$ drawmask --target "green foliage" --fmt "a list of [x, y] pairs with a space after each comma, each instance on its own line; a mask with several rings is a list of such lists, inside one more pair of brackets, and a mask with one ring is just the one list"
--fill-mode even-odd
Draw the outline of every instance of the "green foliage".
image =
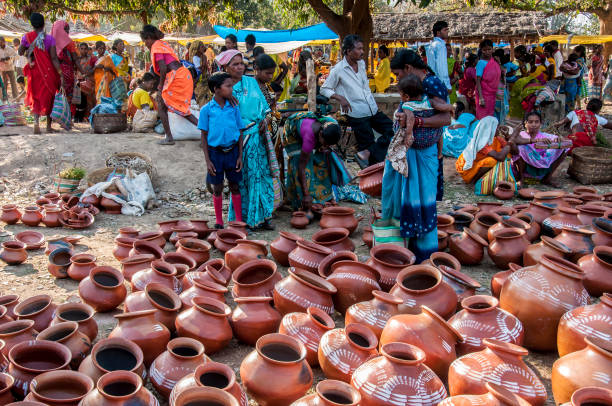
[[596, 146], [600, 147], [611, 148], [612, 146], [608, 140], [605, 137], [601, 131], [598, 131], [596, 134]]
[[63, 170], [59, 173], [59, 177], [64, 179], [79, 180], [85, 177], [86, 172], [84, 168], [78, 167], [71, 167], [73, 168], [68, 168]]

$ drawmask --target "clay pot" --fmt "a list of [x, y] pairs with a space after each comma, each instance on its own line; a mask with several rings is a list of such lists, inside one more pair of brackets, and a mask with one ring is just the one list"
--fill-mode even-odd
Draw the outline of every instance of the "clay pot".
[[139, 271], [132, 276], [131, 283], [132, 291], [143, 291], [149, 283], [158, 283], [171, 289], [176, 293], [180, 294], [182, 290], [182, 286], [176, 277], [176, 269], [174, 265], [161, 260], [155, 260], [151, 262], [151, 268], [146, 269]]
[[92, 343], [96, 339], [98, 331], [98, 327], [97, 323], [94, 319], [94, 309], [90, 306], [84, 303], [74, 303], [66, 302], [58, 306], [55, 312], [54, 317], [51, 323], [52, 326], [63, 322], [71, 321], [78, 323], [78, 330], [87, 336]]
[[[0, 404], [6, 405], [10, 403], [15, 401], [15, 399], [11, 392], [11, 389], [14, 383], [14, 378], [10, 375], [6, 373], [0, 373]], [[45, 406], [42, 404], [39, 405]]]
[[573, 193], [579, 195], [587, 193], [597, 194], [597, 190], [595, 188], [587, 186], [577, 185], [579, 186], [575, 186], [572, 190]]
[[186, 231], [188, 232], [174, 232], [170, 238], [169, 241], [171, 244], [176, 246], [177, 242], [181, 239], [186, 239], [190, 238], [193, 239], [197, 239], [198, 235], [196, 232], [190, 231]]
[[236, 305], [231, 315], [230, 323], [233, 331], [233, 335], [239, 340], [247, 345], [254, 346], [256, 342], [261, 336], [278, 331], [282, 316], [272, 305], [272, 298], [268, 297], [246, 297], [235, 299]]
[[191, 238], [178, 240], [177, 246], [177, 250], [176, 252], [184, 254], [190, 257], [195, 261], [197, 266], [202, 264], [207, 261], [210, 257], [210, 252], [211, 246], [207, 242]]
[[254, 240], [240, 239], [236, 241], [236, 246], [225, 252], [225, 264], [229, 267], [232, 272], [237, 269], [241, 265], [255, 259], [265, 259], [268, 253], [267, 248], [267, 242], [260, 240]]
[[211, 259], [199, 267], [196, 271], [208, 272], [209, 269], [213, 269], [218, 272], [225, 281], [225, 285], [229, 284], [233, 273], [231, 269], [226, 266], [224, 259], [220, 258]]
[[356, 229], [359, 222], [362, 218], [361, 216], [357, 217], [354, 216], [355, 210], [351, 208], [339, 206], [325, 207], [323, 210], [321, 219], [319, 223], [320, 227], [324, 229], [329, 228], [346, 228], [351, 236]]
[[583, 281], [584, 286], [591, 296], [600, 296], [607, 292], [612, 292], [612, 247], [608, 246], [598, 246], [593, 249], [593, 254], [587, 255], [580, 258], [577, 264], [585, 274]]
[[198, 239], [206, 240], [206, 239], [210, 234], [210, 233], [214, 230], [209, 228], [208, 224], [208, 220], [195, 219], [191, 219], [190, 222], [193, 227], [193, 231], [197, 233], [198, 235]]
[[391, 317], [388, 321], [381, 335], [380, 342], [381, 349], [385, 344], [400, 342], [414, 345], [422, 349], [426, 355], [425, 365], [431, 368], [441, 379], [445, 381], [450, 363], [456, 359], [456, 344], [463, 342], [462, 336], [440, 316], [426, 306], [421, 306], [419, 314], [402, 314]]
[[344, 314], [349, 307], [353, 304], [373, 299], [372, 290], [381, 290], [379, 283], [378, 285], [379, 276], [378, 272], [372, 266], [355, 261], [340, 261], [332, 264], [332, 273], [327, 279], [337, 290], [333, 297], [333, 301], [337, 311]]
[[494, 235], [494, 240], [489, 244], [488, 251], [489, 256], [499, 269], [504, 269], [510, 262], [522, 264], [523, 258], [523, 254], [529, 245], [529, 242], [525, 236], [525, 230], [517, 228], [503, 228], [496, 231]]
[[593, 242], [595, 246], [605, 245], [608, 246], [612, 246], [612, 221], [604, 218], [597, 218], [592, 221], [592, 226], [595, 233], [592, 237]]
[[482, 238], [492, 243], [495, 238], [495, 233], [504, 228], [516, 228], [521, 229], [525, 231], [525, 238], [530, 241], [528, 237], [527, 238], [527, 233], [531, 228], [528, 224], [521, 220], [515, 217], [503, 217], [499, 223], [497, 223], [488, 229], [487, 236]]
[[[180, 222], [171, 227], [172, 233], [168, 239], [167, 240], [173, 244], [175, 244], [178, 239], [176, 235], [190, 232], [194, 232], [194, 226], [190, 223], [192, 222]], [[197, 238], [197, 232], [195, 237], [192, 238]], [[163, 231], [162, 234], [163, 236]]]
[[[170, 395], [169, 400], [169, 405], [184, 405], [184, 403], [180, 403], [180, 399], [181, 395], [197, 388], [209, 390], [219, 390], [224, 392], [231, 396], [236, 403], [235, 406], [248, 406], [248, 400], [244, 391], [236, 380], [236, 376], [233, 370], [229, 366], [217, 362], [209, 361], [197, 367], [194, 372], [187, 375], [178, 381], [175, 386]], [[224, 406], [227, 403], [215, 403]], [[229, 403], [227, 405], [234, 405]]]
[[139, 271], [148, 269], [151, 267], [151, 263], [155, 258], [155, 256], [150, 254], [138, 254], [133, 256], [127, 257], [121, 260], [122, 273], [126, 281], [131, 281], [132, 276]]
[[[47, 240], [47, 247], [45, 251], [45, 255], [51, 255], [49, 254], [59, 248], [67, 248], [72, 251], [74, 247], [72, 243], [68, 241], [69, 237], [52, 237]], [[76, 239], [75, 244], [79, 241]]]
[[397, 277], [400, 271], [414, 263], [416, 259], [415, 255], [408, 249], [392, 244], [378, 244], [369, 251], [371, 256], [366, 263], [376, 270], [380, 276], [379, 280], [382, 290], [389, 291], [395, 285]]
[[[571, 406], [586, 406], [594, 404], [609, 406], [612, 405], [612, 390], [604, 388], [590, 387], [585, 387], [575, 391], [571, 398]], [[564, 406], [569, 404], [565, 403]]]
[[61, 227], [60, 216], [61, 212], [62, 214], [62, 209], [54, 204], [49, 205], [44, 205], [44, 211], [42, 221], [46, 227]]
[[28, 230], [19, 233], [15, 235], [15, 239], [25, 244], [26, 245], [25, 250], [37, 250], [41, 248], [44, 244], [45, 240], [44, 235], [40, 233], [35, 231]]
[[74, 371], [50, 371], [39, 375], [32, 380], [30, 384], [30, 392], [25, 399], [27, 401], [38, 401], [51, 406], [76, 406], [88, 393], [94, 389], [95, 385], [91, 378], [81, 373]]
[[36, 331], [41, 331], [48, 327], [50, 324], [57, 306], [52, 300], [50, 295], [43, 294], [30, 297], [21, 302], [13, 309], [17, 320], [33, 320], [35, 323], [33, 327]]
[[88, 376], [96, 382], [104, 375], [113, 371], [122, 370], [134, 372], [143, 379], [146, 375], [146, 371], [143, 364], [143, 353], [139, 346], [127, 339], [117, 337], [115, 338], [106, 338], [102, 339], [93, 346], [91, 353], [83, 361], [79, 367], [78, 371]]
[[156, 244], [163, 249], [167, 241], [164, 237], [164, 233], [158, 230], [157, 231], [141, 232], [136, 239], [143, 241], [148, 241]]
[[487, 392], [485, 384], [489, 382], [499, 385], [521, 397], [532, 405], [543, 405], [547, 399], [546, 389], [538, 377], [525, 363], [522, 358], [528, 354], [527, 350], [517, 345], [492, 339], [486, 338], [482, 341], [487, 349], [465, 355], [453, 362], [449, 370], [448, 383], [451, 396], [463, 394], [483, 394]]
[[480, 283], [467, 275], [461, 272], [461, 265], [458, 260], [449, 254], [441, 252], [436, 252], [431, 255], [429, 260], [422, 263], [436, 267], [442, 274], [444, 282], [453, 288], [453, 289], [457, 295], [458, 304], [464, 299], [474, 295], [477, 289], [481, 287]]
[[477, 234], [467, 228], [460, 234], [451, 234], [449, 241], [449, 252], [463, 265], [476, 265], [480, 263], [484, 256], [484, 247], [488, 247], [488, 243]]
[[179, 295], [184, 310], [192, 307], [192, 299], [198, 297], [204, 297], [214, 299], [223, 303], [225, 302], [225, 294], [229, 290], [223, 286], [213, 282], [207, 281], [200, 278], [192, 280], [193, 286]]
[[17, 241], [5, 241], [1, 244], [3, 249], [0, 254], [0, 258], [5, 262], [10, 265], [18, 265], [26, 261], [28, 257], [26, 250], [26, 246], [23, 242]]
[[289, 266], [289, 262], [288, 257], [289, 253], [294, 250], [297, 246], [297, 241], [302, 239], [301, 237], [295, 234], [289, 232], [283, 231], [279, 231], [279, 237], [270, 244], [270, 251], [274, 259], [280, 264], [285, 267]]
[[350, 251], [337, 251], [333, 252], [322, 260], [318, 268], [318, 273], [322, 278], [326, 278], [330, 276], [332, 272], [332, 265], [337, 262], [344, 261], [358, 261], [357, 255]]
[[297, 247], [289, 254], [288, 258], [290, 266], [303, 269], [316, 274], [319, 266], [323, 260], [333, 252], [328, 248], [312, 242], [304, 240], [296, 242]]
[[7, 316], [11, 317], [13, 319], [17, 318], [16, 317], [14, 313], [14, 307], [18, 304], [19, 300], [19, 296], [17, 295], [2, 295], [4, 296], [0, 296], [0, 305], [5, 307], [7, 310]]
[[567, 260], [572, 252], [570, 248], [550, 237], [542, 235], [540, 243], [528, 245], [523, 254], [523, 264], [526, 266], [536, 265], [544, 255], [548, 255]]
[[210, 265], [206, 265], [204, 272], [199, 271], [189, 272], [183, 280], [183, 289], [188, 286], [187, 290], [193, 287], [195, 281], [202, 282], [202, 281], [209, 282], [222, 286], [228, 286], [229, 281], [223, 277], [223, 275]]
[[452, 287], [444, 282], [442, 274], [438, 269], [428, 265], [414, 265], [406, 268], [397, 275], [397, 283], [389, 292], [403, 300], [403, 304], [399, 306], [400, 312], [405, 313], [412, 313], [419, 310], [417, 309], [424, 304], [445, 319], [449, 318], [455, 313], [457, 305], [457, 295]]
[[333, 319], [325, 312], [318, 308], [312, 307], [307, 309], [306, 313], [298, 312], [286, 314], [281, 321], [278, 331], [280, 333], [294, 338], [303, 344], [306, 350], [306, 360], [309, 365], [313, 367], [319, 365], [318, 356], [318, 352], [319, 344], [323, 335], [335, 327]]
[[385, 166], [385, 162], [383, 161], [370, 166], [359, 171], [357, 175], [359, 178], [359, 187], [362, 192], [368, 195], [375, 197], [380, 197], [382, 193], [383, 174]]
[[56, 278], [68, 278], [68, 269], [71, 264], [71, 258], [73, 254], [71, 250], [67, 248], [58, 248], [50, 253], [48, 260], [49, 262], [47, 268], [49, 273]]
[[219, 351], [227, 346], [232, 337], [232, 331], [228, 318], [231, 313], [231, 309], [224, 303], [214, 299], [205, 297], [193, 297], [192, 302], [193, 306], [179, 314], [175, 322], [177, 334], [184, 337], [190, 337], [199, 341], [204, 345], [205, 352], [209, 355]]
[[24, 212], [21, 218], [21, 222], [26, 225], [32, 227], [36, 227], [42, 221], [43, 215], [40, 208], [37, 206], [29, 206], [24, 209]]
[[540, 191], [534, 195], [534, 201], [542, 203], [562, 205], [562, 198], [566, 196], [566, 192], [562, 190], [553, 190], [549, 191]]
[[242, 265], [232, 274], [233, 287], [232, 292], [233, 297], [273, 296], [274, 285], [283, 278], [278, 272], [276, 264], [272, 261], [265, 259], [257, 259]]
[[[425, 363], [426, 353], [416, 346], [397, 342], [381, 345], [381, 356], [369, 360], [354, 371], [350, 384], [361, 394], [360, 406], [386, 406], [394, 404], [392, 399], [411, 399], [407, 404], [416, 404], [430, 406], [436, 405], [448, 396], [443, 382]], [[391, 381], [402, 382], [401, 384], [390, 385]]]
[[4, 341], [4, 346], [0, 349], [2, 356], [7, 357], [12, 347], [22, 342], [34, 340], [38, 333], [34, 328], [34, 320], [15, 320], [17, 321], [8, 322], [0, 325], [0, 340]]
[[506, 206], [501, 206], [497, 208], [490, 211], [502, 217], [508, 217], [513, 216], [516, 214], [516, 210], [512, 207]]
[[152, 241], [138, 240], [134, 240], [132, 249], [129, 252], [129, 256], [135, 256], [141, 254], [148, 254], [153, 255], [156, 259], [160, 259], [163, 257], [164, 253], [163, 249], [159, 247], [157, 243]]
[[443, 231], [449, 234], [451, 234], [457, 231], [454, 225], [455, 220], [452, 216], [444, 214], [437, 214], [437, 228], [439, 231]]
[[502, 202], [484, 201], [480, 201], [476, 203], [477, 207], [481, 210], [478, 212], [491, 212], [497, 209], [503, 205], [503, 203]]
[[70, 264], [67, 270], [67, 274], [72, 280], [80, 281], [89, 275], [90, 271], [96, 266], [96, 256], [89, 254], [84, 253], [73, 255], [70, 259]]
[[366, 246], [370, 249], [372, 248], [373, 244], [373, 231], [371, 226], [364, 226], [362, 229], [362, 240]]
[[168, 252], [163, 255], [162, 260], [166, 262], [174, 265], [178, 264], [182, 264], [187, 266], [189, 272], [196, 270], [197, 265], [196, 261], [192, 257], [187, 255], [183, 253], [175, 252]]
[[18, 210], [16, 205], [12, 204], [2, 206], [2, 214], [0, 217], [0, 221], [1, 221], [8, 225], [16, 224], [20, 220], [22, 216], [21, 212]]
[[240, 367], [240, 375], [245, 388], [250, 396], [261, 406], [286, 406], [303, 396], [313, 383], [313, 373], [305, 359], [306, 355], [306, 350], [302, 344], [294, 338], [280, 334], [269, 334], [262, 337], [257, 341], [256, 349], [244, 358]]
[[575, 228], [583, 224], [578, 218], [578, 210], [566, 207], [559, 207], [557, 212], [551, 216], [545, 219], [542, 223], [542, 230], [543, 234], [553, 237], [561, 233], [562, 228], [566, 227]]
[[493, 275], [491, 279], [490, 286], [492, 294], [495, 298], [499, 299], [500, 293], [501, 295], [501, 290], [507, 279], [512, 273], [519, 269], [523, 268], [517, 264], [512, 263], [508, 264], [509, 270], [501, 271]]
[[168, 399], [172, 390], [177, 382], [184, 377], [195, 371], [197, 367], [207, 361], [204, 351], [204, 347], [199, 341], [186, 337], [180, 337], [170, 341], [167, 346], [167, 350], [158, 356], [151, 365], [150, 370], [150, 379], [153, 386], [156, 390], [163, 398]]
[[136, 239], [138, 236], [140, 232], [139, 230], [133, 227], [123, 227], [119, 229], [119, 232], [115, 238], [131, 238]]
[[320, 382], [316, 385], [315, 393], [303, 397], [291, 404], [291, 406], [335, 406], [341, 404], [343, 405], [356, 406], [360, 405], [361, 400], [361, 396], [358, 391], [348, 384], [341, 381], [328, 379]]
[[331, 297], [338, 292], [336, 287], [328, 281], [307, 271], [301, 269], [289, 268], [289, 276], [276, 283], [273, 292], [274, 303], [279, 312], [283, 315], [292, 312], [303, 312], [310, 307], [317, 307], [329, 314], [334, 314], [334, 303]]
[[578, 219], [582, 225], [590, 225], [595, 218], [602, 217], [606, 213], [606, 208], [604, 207], [589, 205], [580, 205], [575, 207], [579, 211], [578, 215]]
[[68, 347], [56, 342], [48, 341], [26, 341], [14, 345], [9, 352], [8, 356], [10, 363], [8, 369], [8, 373], [13, 376], [15, 381], [12, 390], [13, 394], [18, 398], [23, 398], [28, 394], [30, 382], [36, 377], [43, 373], [56, 370], [69, 369], [69, 365], [71, 358], [71, 353]]
[[552, 367], [552, 374], [551, 379], [553, 396], [556, 403], [559, 404], [569, 401], [572, 395], [577, 389], [592, 386], [610, 389], [610, 382], [606, 378], [612, 376], [612, 344], [609, 339], [602, 339], [594, 337], [585, 338], [586, 348], [566, 355], [555, 361]]
[[227, 223], [227, 228], [233, 230], [241, 232], [246, 235], [248, 234], [248, 227], [247, 223], [240, 221], [231, 221]]
[[115, 241], [115, 247], [112, 252], [114, 257], [119, 261], [121, 261], [130, 256], [130, 253], [133, 248], [134, 244], [136, 240], [134, 238], [124, 237], [116, 237], [114, 241]]
[[586, 203], [591, 202], [600, 202], [605, 200], [605, 197], [596, 193], [583, 193], [578, 196]]
[[584, 339], [589, 336], [593, 337], [597, 337], [605, 340], [612, 336], [612, 294], [608, 293], [604, 293], [600, 298], [600, 303], [576, 308], [564, 314], [559, 322], [557, 338], [557, 343], [559, 355], [563, 356], [573, 352], [578, 351], [586, 347]]
[[476, 215], [474, 221], [470, 224], [469, 228], [484, 239], [487, 240], [488, 238], [488, 232], [491, 227], [499, 223], [501, 223], [502, 219], [499, 215], [491, 212], [481, 212]]
[[51, 201], [51, 203], [56, 204], [59, 202], [60, 198], [61, 197], [59, 193], [55, 192], [49, 192], [51, 193], [44, 194], [43, 197]]
[[308, 226], [309, 222], [306, 212], [302, 211], [294, 211], [290, 220], [290, 224], [293, 228], [298, 229], [304, 229]]
[[168, 240], [172, 233], [172, 227], [174, 227], [180, 221], [178, 220], [168, 220], [166, 221], [160, 222], [158, 223], [159, 231], [161, 231], [164, 238], [164, 239]]
[[447, 398], [438, 404], [438, 406], [505, 406], [509, 405], [516, 406], [528, 406], [531, 404], [519, 396], [506, 389], [502, 386], [488, 382], [484, 385], [488, 393], [479, 395], [458, 395]]
[[215, 248], [224, 253], [237, 245], [237, 240], [242, 239], [246, 239], [247, 237], [246, 233], [233, 229], [225, 229], [217, 230], [216, 234], [216, 238], [214, 244]]
[[79, 295], [84, 302], [91, 306], [98, 312], [105, 312], [112, 311], [124, 301], [127, 294], [127, 290], [124, 284], [123, 274], [114, 268], [107, 266], [97, 266], [91, 270], [90, 275], [81, 281], [78, 288]]
[[496, 186], [492, 194], [499, 199], [504, 200], [508, 200], [513, 198], [515, 193], [515, 189], [514, 184], [506, 181], [498, 181]]
[[534, 222], [533, 216], [529, 213], [525, 213], [521, 212], [510, 218], [513, 219], [518, 219], [529, 225], [529, 228], [526, 229], [526, 235], [529, 241], [533, 241], [537, 239], [540, 235], [541, 230], [541, 226], [535, 221]]
[[592, 239], [594, 232], [587, 229], [575, 229], [567, 227], [564, 227], [559, 235], [555, 239], [556, 241], [564, 244], [573, 251], [572, 252], [569, 257], [571, 261], [576, 263], [581, 257], [591, 254], [593, 252], [594, 246]]
[[529, 203], [529, 208], [521, 211], [521, 213], [525, 213], [530, 214], [535, 222], [541, 225], [544, 220], [549, 217], [552, 216], [556, 209], [556, 206], [534, 202], [533, 201]]
[[499, 308], [499, 301], [494, 297], [482, 295], [477, 295], [465, 299], [460, 303], [463, 309], [449, 319], [448, 323], [460, 333], [464, 341], [457, 345], [457, 352], [459, 356], [486, 349], [482, 339], [488, 338], [519, 345], [523, 344], [524, 329], [520, 321], [514, 316], [506, 311]]
[[347, 309], [345, 316], [345, 326], [354, 323], [359, 323], [370, 328], [377, 338], [380, 338], [383, 329], [389, 318], [400, 313], [399, 305], [403, 303], [402, 299], [389, 293], [376, 290], [372, 292], [373, 296], [372, 300], [354, 304]]
[[162, 324], [156, 320], [155, 316], [156, 310], [146, 310], [119, 314], [114, 316], [118, 321], [117, 325], [111, 332], [108, 337], [113, 338], [117, 337], [127, 339], [132, 341], [141, 348], [144, 358], [144, 366], [149, 367], [155, 358], [164, 351], [170, 339], [170, 331]]
[[378, 355], [377, 347], [378, 345], [378, 339], [368, 327], [356, 323], [347, 325], [345, 328], [338, 328], [328, 331], [322, 337], [318, 349], [318, 358], [321, 369], [328, 379], [335, 379], [349, 383], [352, 375], [355, 370], [366, 361]]
[[157, 406], [159, 403], [152, 393], [147, 390], [143, 385], [142, 380], [139, 376], [131, 372], [125, 371], [113, 371], [100, 378], [97, 383], [96, 388], [87, 395], [79, 404], [81, 406], [96, 406], [100, 405], [111, 406], [137, 405], [150, 406]]
[[453, 212], [449, 214], [454, 218], [454, 226], [456, 230], [461, 231], [465, 228], [468, 228], [475, 218], [475, 216], [467, 212], [463, 212], [459, 211], [460, 212]]
[[565, 312], [572, 309], [589, 303], [589, 296], [582, 284], [584, 274], [576, 265], [564, 260], [544, 255], [538, 264], [533, 267], [520, 269], [510, 275], [502, 288], [500, 299], [500, 307], [517, 317], [522, 323], [525, 329], [524, 347], [536, 350], [556, 350], [557, 324]]
[[99, 203], [101, 208], [108, 214], [121, 214], [122, 205], [111, 199], [105, 196], [102, 196]]
[[355, 246], [350, 239], [348, 230], [344, 228], [327, 228], [329, 229], [324, 229], [317, 232], [312, 236], [312, 241], [317, 244], [324, 246], [334, 251], [355, 251]]
[[78, 330], [79, 325], [76, 322], [68, 321], [53, 325], [40, 332], [36, 339], [39, 341], [44, 340], [57, 342], [62, 344], [69, 348], [72, 355], [70, 366], [73, 369], [77, 369], [80, 364], [89, 353], [92, 346], [90, 339], [83, 333]]
[[132, 312], [146, 310], [156, 310], [155, 319], [162, 324], [172, 332], [175, 330], [175, 321], [182, 306], [180, 298], [173, 290], [159, 283], [153, 282], [146, 286], [144, 291], [134, 292], [127, 296], [124, 304], [125, 312]]
[[474, 205], [470, 204], [458, 204], [460, 205], [453, 206], [453, 209], [457, 211], [463, 211], [471, 214], [475, 216], [479, 211], [480, 213], [480, 208]]

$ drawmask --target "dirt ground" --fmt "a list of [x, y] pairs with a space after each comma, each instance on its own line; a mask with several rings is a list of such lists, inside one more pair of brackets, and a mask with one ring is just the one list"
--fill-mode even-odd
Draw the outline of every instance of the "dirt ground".
[[[62, 132], [32, 136], [32, 127], [0, 127], [0, 205], [14, 203], [21, 207], [33, 204], [42, 193], [50, 190], [53, 176], [59, 169], [74, 163], [90, 171], [105, 166], [105, 160], [112, 153], [134, 151], [146, 154], [152, 158], [158, 173], [156, 189], [159, 206], [140, 217], [100, 214], [91, 228], [77, 232], [65, 229], [36, 228], [46, 236], [80, 234], [85, 236], [76, 247], [77, 252], [88, 251], [96, 256], [98, 265], [109, 265], [120, 269], [120, 263], [112, 256], [113, 240], [121, 226], [134, 226], [144, 231], [157, 229], [157, 222], [171, 218], [206, 218], [214, 220], [211, 195], [206, 192], [203, 184], [205, 171], [203, 155], [196, 141], [177, 142], [175, 146], [158, 146], [158, 135], [125, 133], [103, 135], [90, 133], [89, 126], [79, 125], [70, 132]], [[0, 291], [4, 294], [19, 294], [21, 298], [44, 293], [52, 295], [56, 302], [78, 301], [77, 282], [67, 279], [55, 279], [47, 271], [47, 258], [42, 250], [32, 251], [24, 264], [17, 266], [0, 265]], [[475, 196], [472, 189], [464, 184], [454, 169], [454, 159], [445, 158], [445, 200], [438, 205], [439, 212], [449, 212], [454, 205], [492, 199]], [[550, 381], [552, 363], [558, 358], [556, 353], [532, 353], [525, 359], [547, 386], [549, 397], [548, 404], [553, 404]], [[234, 340], [228, 347], [211, 358], [230, 365], [238, 375], [241, 360], [253, 349]], [[498, 270], [488, 257], [479, 266], [462, 268], [465, 272], [479, 281], [483, 285], [482, 293], [489, 294], [489, 280]], [[114, 313], [96, 315], [100, 328], [99, 338], [106, 336], [115, 325]], [[563, 189], [568, 190], [578, 184], [566, 175], [569, 157], [556, 176]], [[11, 226], [0, 225], [0, 242], [28, 228], [20, 224]], [[368, 259], [368, 251], [361, 241], [361, 230], [365, 220], [353, 237], [360, 260]], [[290, 212], [278, 212], [274, 222], [276, 230], [289, 229]], [[380, 200], [372, 199], [365, 205], [351, 205], [367, 218], [371, 206], [380, 207]], [[272, 241], [277, 237], [278, 231], [252, 233], [248, 238]], [[308, 239], [319, 227], [315, 224], [302, 231], [292, 230]], [[612, 185], [596, 185], [599, 192], [612, 192]], [[344, 325], [343, 318], [337, 313], [335, 319], [338, 328]], [[318, 367], [315, 371], [315, 383], [324, 378]], [[233, 308], [235, 304], [228, 294], [227, 303]], [[212, 250], [212, 257], [220, 257], [219, 251]], [[279, 266], [282, 274], [287, 276], [287, 270]], [[519, 200], [506, 203], [515, 204]]]

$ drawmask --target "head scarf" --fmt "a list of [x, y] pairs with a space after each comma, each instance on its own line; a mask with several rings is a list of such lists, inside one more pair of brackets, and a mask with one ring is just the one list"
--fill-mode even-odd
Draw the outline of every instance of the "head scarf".
[[59, 55], [65, 47], [72, 42], [68, 34], [65, 30], [65, 27], [69, 24], [63, 20], [59, 20], [54, 23], [52, 27], [51, 34], [54, 38], [56, 43], [56, 51]]
[[474, 161], [478, 152], [488, 145], [492, 144], [498, 124], [498, 120], [492, 116], [488, 116], [481, 119], [475, 127], [473, 136], [463, 152], [463, 157], [465, 161], [463, 168], [464, 171], [471, 169]]
[[[190, 47], [189, 50], [189, 61], [193, 63], [193, 57], [196, 56], [197, 52], [201, 45], [203, 45], [202, 41], [198, 40], [197, 40], [193, 42], [192, 42]], [[196, 67], [199, 68], [199, 67], [200, 66]]]
[[234, 57], [237, 55], [242, 55], [241, 51], [230, 49], [232, 50], [227, 50], [219, 54], [215, 59], [218, 64], [218, 65], [223, 66], [227, 65], [232, 59]]

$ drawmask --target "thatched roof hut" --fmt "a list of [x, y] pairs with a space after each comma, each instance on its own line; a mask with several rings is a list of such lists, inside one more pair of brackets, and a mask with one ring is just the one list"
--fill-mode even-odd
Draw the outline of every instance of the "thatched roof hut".
[[450, 28], [450, 37], [453, 42], [477, 42], [486, 37], [493, 40], [516, 41], [531, 41], [549, 33], [546, 14], [541, 12], [457, 12], [453, 13], [382, 13], [373, 15], [373, 41], [401, 41], [412, 42], [427, 41], [432, 38], [432, 28], [434, 23], [439, 20], [448, 21]]

